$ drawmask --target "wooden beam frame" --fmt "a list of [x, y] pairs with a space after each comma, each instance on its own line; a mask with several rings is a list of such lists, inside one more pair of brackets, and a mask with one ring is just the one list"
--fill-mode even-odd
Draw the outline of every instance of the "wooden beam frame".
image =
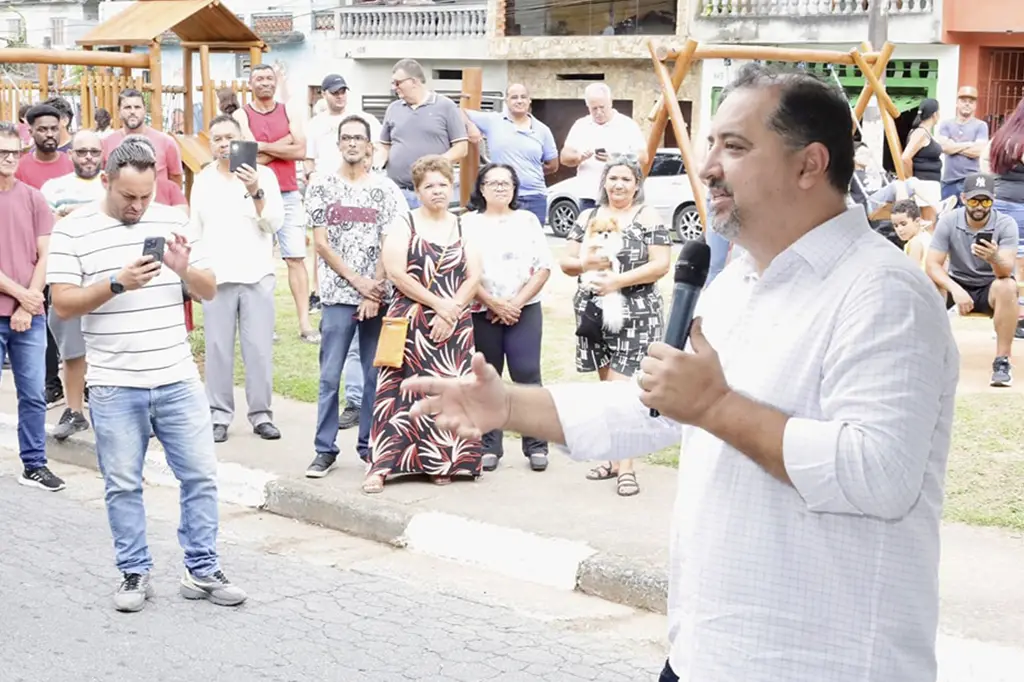
[[159, 42], [152, 42], [148, 52], [149, 62], [150, 83], [152, 90], [150, 97], [150, 126], [159, 131], [163, 131], [162, 106], [162, 77], [161, 46]]
[[201, 45], [199, 48], [200, 62], [200, 70], [203, 93], [202, 101], [203, 121], [203, 130], [208, 132], [210, 122], [214, 116], [213, 115], [214, 100], [213, 85], [210, 75], [210, 51], [207, 45]]
[[86, 51], [52, 50], [29, 48], [5, 48], [0, 51], [0, 63], [14, 63], [25, 64], [99, 66], [130, 68], [150, 68], [150, 57], [143, 53], [118, 53], [102, 51]]
[[[469, 199], [476, 182], [479, 171], [479, 145], [469, 142], [466, 156], [460, 162], [460, 205], [464, 208], [468, 205]], [[479, 110], [482, 103], [482, 81], [483, 69], [479, 67], [463, 68], [460, 102], [460, 108], [465, 109]]]
[[[677, 99], [679, 90], [691, 65], [700, 59], [765, 60], [795, 63], [806, 62], [854, 65], [862, 70], [866, 82], [851, 116], [858, 120], [872, 94], [877, 98], [881, 109], [886, 138], [900, 179], [905, 179], [901, 158], [902, 153], [894, 119], [899, 113], [880, 80], [893, 53], [894, 46], [887, 42], [880, 52], [870, 52], [870, 45], [863, 44], [861, 49], [854, 48], [848, 52], [751, 46], [734, 46], [722, 45], [700, 46], [692, 38], [680, 49], [656, 46], [653, 40], [647, 42], [661, 93], [659, 101], [648, 117], [653, 123], [647, 141], [648, 150], [657, 150], [665, 131], [666, 121], [672, 124], [700, 218], [705, 231], [708, 225], [704, 186], [698, 175], [699, 171], [686, 123]], [[675, 63], [671, 76], [664, 62], [673, 59]], [[644, 173], [650, 168], [650, 160]]]
[[183, 48], [189, 48], [196, 49], [203, 45], [208, 46], [211, 51], [217, 51], [222, 50], [240, 52], [244, 52], [252, 48], [261, 49], [265, 47], [265, 43], [262, 41], [221, 42], [211, 42], [207, 43], [192, 41], [181, 41], [179, 45]]

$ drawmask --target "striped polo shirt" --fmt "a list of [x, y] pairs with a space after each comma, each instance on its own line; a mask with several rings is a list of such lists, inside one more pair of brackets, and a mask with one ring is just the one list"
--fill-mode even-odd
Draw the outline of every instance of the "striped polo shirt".
[[[141, 289], [120, 294], [82, 318], [82, 330], [86, 345], [87, 383], [92, 386], [154, 388], [200, 377], [192, 356], [185, 325], [181, 279], [165, 265], [159, 275]], [[141, 257], [144, 240], [149, 237], [163, 237], [170, 241], [175, 233], [189, 236], [189, 218], [179, 209], [152, 203], [138, 224], [127, 225], [105, 214], [100, 201], [80, 208], [57, 223], [51, 236], [47, 278], [49, 284], [68, 284], [84, 287], [100, 282], [107, 282], [123, 268]], [[201, 243], [192, 241], [191, 266], [206, 268]]]

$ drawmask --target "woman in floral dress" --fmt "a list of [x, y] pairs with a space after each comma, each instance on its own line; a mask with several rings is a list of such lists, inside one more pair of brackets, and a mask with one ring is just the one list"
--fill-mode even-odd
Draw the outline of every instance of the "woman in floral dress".
[[415, 397], [400, 390], [403, 379], [419, 375], [455, 377], [470, 373], [470, 361], [475, 350], [470, 305], [476, 295], [481, 275], [480, 259], [470, 240], [465, 239], [459, 218], [447, 211], [454, 185], [454, 173], [448, 161], [439, 155], [419, 159], [412, 167], [413, 182], [422, 206], [397, 220], [389, 230], [383, 246], [383, 260], [386, 273], [396, 289], [395, 298], [387, 310], [386, 317], [409, 317], [409, 326], [401, 368], [380, 368], [370, 435], [371, 463], [361, 489], [367, 493], [381, 493], [386, 477], [407, 474], [427, 474], [436, 485], [448, 484], [455, 475], [480, 476], [482, 451], [480, 440], [467, 440], [437, 428], [431, 416], [409, 417]]

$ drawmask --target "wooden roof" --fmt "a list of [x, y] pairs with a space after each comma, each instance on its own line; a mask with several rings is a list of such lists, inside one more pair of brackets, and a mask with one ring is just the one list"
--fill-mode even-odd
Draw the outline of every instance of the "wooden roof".
[[267, 48], [260, 37], [219, 0], [138, 0], [134, 4], [94, 28], [76, 43], [81, 46], [95, 47], [104, 46], [144, 46], [158, 40], [168, 31], [175, 33], [185, 45], [202, 43], [221, 49], [236, 47], [240, 49], [252, 47]]

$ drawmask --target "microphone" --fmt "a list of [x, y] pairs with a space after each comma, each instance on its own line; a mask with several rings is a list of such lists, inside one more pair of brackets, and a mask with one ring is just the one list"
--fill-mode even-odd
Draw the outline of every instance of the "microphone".
[[[679, 350], [685, 349], [699, 296], [707, 280], [711, 256], [709, 246], [703, 241], [687, 241], [683, 246], [675, 267], [673, 293], [669, 318], [663, 342]], [[652, 408], [649, 416], [656, 418], [660, 416], [659, 412]]]

